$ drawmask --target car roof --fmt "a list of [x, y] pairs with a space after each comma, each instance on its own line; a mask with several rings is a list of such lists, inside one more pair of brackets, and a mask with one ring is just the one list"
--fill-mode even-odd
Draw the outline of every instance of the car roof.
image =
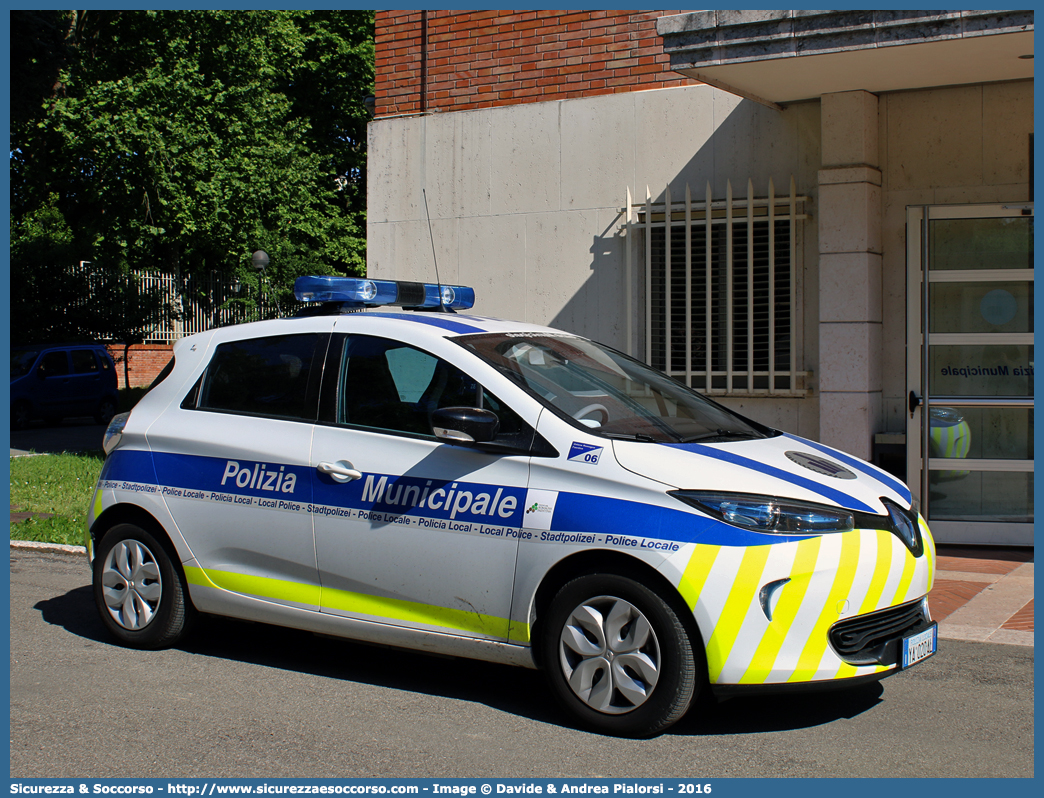
[[[433, 335], [448, 337], [471, 334], [506, 333], [550, 334], [561, 336], [568, 333], [541, 325], [492, 317], [458, 313], [399, 311], [387, 309], [376, 309], [346, 315], [341, 318], [364, 320], [379, 320], [395, 322], [415, 328], [420, 325]], [[338, 326], [355, 326], [353, 323]]]
[[100, 343], [80, 342], [75, 343], [57, 343], [27, 344], [14, 346], [10, 347], [12, 352], [21, 351], [44, 351], [58, 349], [74, 349], [78, 348], [105, 349], [105, 345]]

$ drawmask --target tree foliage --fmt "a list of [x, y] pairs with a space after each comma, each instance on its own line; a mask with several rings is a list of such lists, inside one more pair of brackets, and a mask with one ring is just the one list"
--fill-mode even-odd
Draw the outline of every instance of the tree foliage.
[[15, 308], [44, 272], [85, 259], [122, 278], [135, 269], [165, 268], [200, 274], [216, 271], [256, 285], [250, 255], [259, 248], [271, 255], [268, 281], [285, 291], [301, 273], [361, 273], [365, 263], [365, 128], [368, 117], [363, 101], [373, 86], [373, 32], [372, 11], [15, 11], [11, 13], [12, 60], [12, 297]]

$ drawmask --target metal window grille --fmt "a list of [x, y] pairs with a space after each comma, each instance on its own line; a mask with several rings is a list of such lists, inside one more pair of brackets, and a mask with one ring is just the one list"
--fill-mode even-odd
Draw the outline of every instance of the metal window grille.
[[683, 201], [673, 201], [669, 184], [662, 202], [654, 203], [647, 188], [645, 203], [633, 203], [628, 189], [626, 215], [628, 270], [631, 275], [637, 240], [643, 244], [644, 350], [639, 350], [645, 361], [706, 394], [804, 396], [804, 372], [798, 370], [799, 332], [798, 286], [801, 221], [809, 217], [801, 208], [808, 198], [798, 195], [792, 177], [789, 194], [778, 196], [770, 179], [767, 196], [755, 197], [752, 182], [748, 181], [746, 198], [734, 198], [731, 181], [724, 200], [713, 200], [709, 183], [703, 202], [694, 202], [687, 184]]

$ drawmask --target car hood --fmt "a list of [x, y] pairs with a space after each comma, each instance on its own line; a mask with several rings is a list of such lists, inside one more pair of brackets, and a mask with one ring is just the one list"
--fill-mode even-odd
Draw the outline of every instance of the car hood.
[[883, 496], [906, 506], [910, 506], [911, 494], [907, 487], [897, 479], [864, 461], [829, 447], [788, 434], [770, 438], [710, 444], [660, 444], [617, 440], [613, 442], [614, 455], [622, 468], [679, 489], [723, 491], [772, 495], [840, 506], [847, 509], [880, 514], [888, 512], [880, 500]]

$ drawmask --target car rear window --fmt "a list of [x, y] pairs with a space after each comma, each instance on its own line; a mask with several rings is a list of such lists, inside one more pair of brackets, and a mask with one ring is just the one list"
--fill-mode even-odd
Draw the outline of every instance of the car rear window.
[[315, 420], [315, 409], [309, 396], [308, 385], [320, 338], [320, 334], [299, 334], [251, 339], [226, 343], [218, 346], [205, 374], [198, 394], [197, 409], [294, 419]]

